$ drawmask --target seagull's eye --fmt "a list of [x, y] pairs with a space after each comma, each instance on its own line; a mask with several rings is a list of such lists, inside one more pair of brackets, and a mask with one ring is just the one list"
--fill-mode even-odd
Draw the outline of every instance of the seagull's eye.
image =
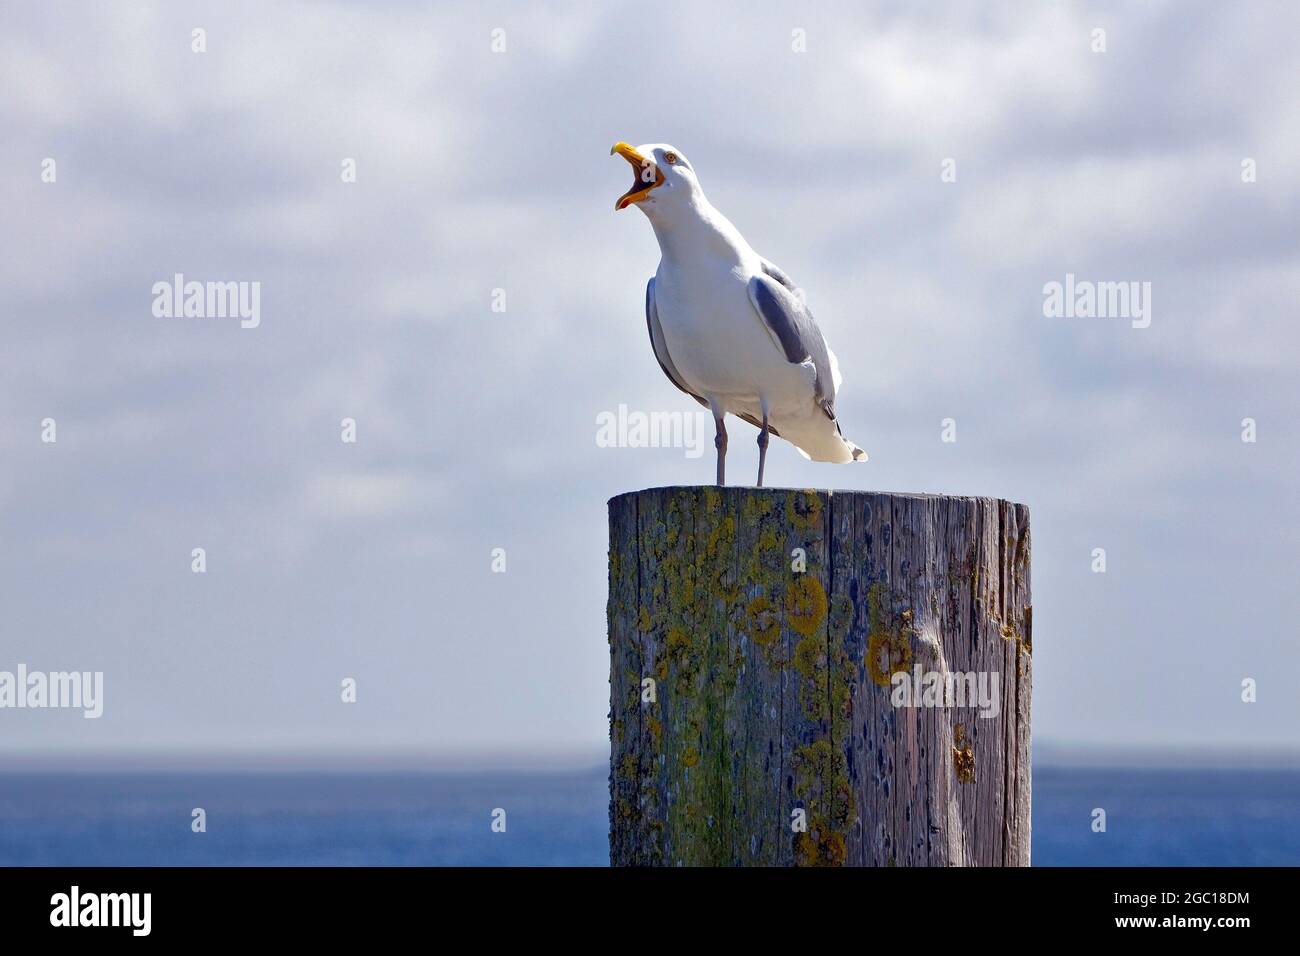
[[670, 164], [674, 164], [678, 162], [678, 157], [676, 153], [670, 151], [665, 153], [664, 157], [666, 162]]

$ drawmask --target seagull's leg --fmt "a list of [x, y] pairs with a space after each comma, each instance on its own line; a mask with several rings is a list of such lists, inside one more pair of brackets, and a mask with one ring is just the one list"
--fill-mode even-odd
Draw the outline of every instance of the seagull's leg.
[[766, 454], [769, 442], [769, 432], [768, 415], [764, 407], [763, 419], [763, 423], [757, 439], [759, 450], [759, 459], [757, 487], [763, 487], [763, 480]]
[[716, 484], [722, 487], [725, 483], [725, 458], [728, 439], [724, 421], [725, 413], [714, 411], [716, 433], [715, 440], [715, 447], [717, 451]]

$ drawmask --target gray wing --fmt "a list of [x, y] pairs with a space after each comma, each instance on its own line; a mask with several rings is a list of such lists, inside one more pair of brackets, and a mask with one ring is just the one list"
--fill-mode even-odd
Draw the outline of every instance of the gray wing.
[[795, 287], [787, 275], [764, 259], [762, 265], [764, 274], [752, 276], [747, 287], [750, 299], [776, 343], [783, 351], [788, 361], [795, 364], [811, 361], [815, 372], [815, 392], [818, 401], [830, 419], [834, 419], [833, 405], [836, 389], [828, 349], [824, 339], [809, 309], [794, 291]]
[[708, 405], [707, 401], [689, 388], [675, 366], [669, 354], [657, 313], [654, 295], [655, 280], [652, 276], [648, 283], [646, 293], [646, 315], [648, 329], [653, 351], [662, 370], [675, 386], [703, 405]]

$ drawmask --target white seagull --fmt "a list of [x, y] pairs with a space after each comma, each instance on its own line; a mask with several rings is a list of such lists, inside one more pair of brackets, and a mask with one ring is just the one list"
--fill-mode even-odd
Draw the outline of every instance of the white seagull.
[[738, 231], [705, 197], [692, 166], [680, 151], [668, 144], [631, 145], [618, 141], [610, 151], [628, 160], [635, 172], [634, 185], [615, 202], [616, 211], [634, 204], [649, 218], [661, 250], [661, 261], [646, 290], [646, 315], [651, 345], [663, 371], [677, 387], [711, 409], [716, 424], [717, 484], [724, 485], [727, 438], [724, 416], [731, 412], [759, 428], [758, 486], [762, 486], [769, 432], [787, 440], [810, 460], [840, 463], [868, 459], [865, 451], [843, 437], [834, 414], [834, 398], [842, 380], [836, 360], [792, 280], [781, 270], [755, 252]]

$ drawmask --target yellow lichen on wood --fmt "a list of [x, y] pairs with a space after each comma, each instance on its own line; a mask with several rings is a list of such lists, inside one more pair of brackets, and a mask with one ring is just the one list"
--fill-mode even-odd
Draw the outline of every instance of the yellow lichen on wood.
[[[667, 488], [621, 496], [611, 503], [610, 601], [611, 665], [611, 862], [636, 865], [939, 865], [1028, 863], [1028, 706], [1031, 636], [1028, 521], [1023, 507], [982, 499], [734, 488]], [[917, 665], [947, 673], [1002, 672], [1003, 709], [990, 720], [954, 726], [947, 710], [897, 710], [888, 693], [892, 677]], [[991, 825], [972, 827], [966, 808], [993, 807]], [[960, 786], [960, 815], [932, 812]], [[655, 676], [655, 702], [642, 700], [641, 680]], [[976, 767], [975, 731], [985, 738]]]
[[973, 747], [967, 740], [965, 725], [957, 724], [954, 728], [954, 744], [952, 748], [952, 753], [955, 773], [959, 781], [963, 783], [975, 783], [975, 759]]
[[766, 596], [760, 595], [750, 600], [747, 609], [748, 624], [747, 632], [751, 640], [762, 647], [771, 646], [780, 636], [780, 626], [776, 610]]
[[799, 574], [787, 588], [785, 597], [786, 621], [791, 628], [805, 637], [810, 636], [820, 631], [827, 616], [828, 604], [825, 589], [817, 578], [809, 574]]
[[912, 642], [915, 632], [911, 625], [911, 612], [895, 615], [887, 605], [889, 593], [883, 584], [875, 583], [868, 592], [868, 637], [865, 663], [872, 681], [880, 687], [889, 687], [893, 673], [909, 671], [912, 660]]

